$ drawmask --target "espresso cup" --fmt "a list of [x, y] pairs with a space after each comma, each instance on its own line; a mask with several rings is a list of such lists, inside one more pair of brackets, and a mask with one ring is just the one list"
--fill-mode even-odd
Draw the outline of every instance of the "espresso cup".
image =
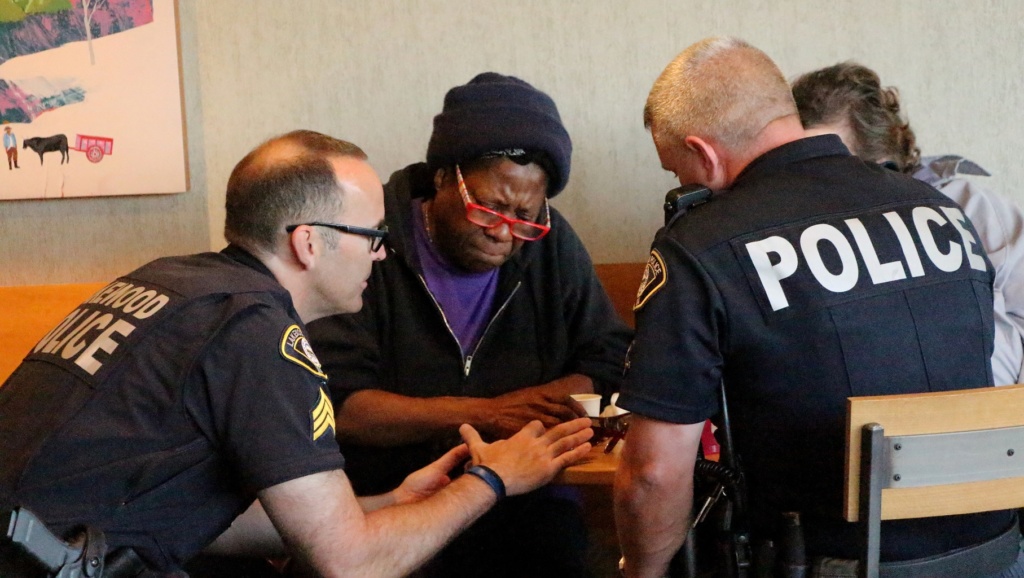
[[582, 405], [589, 417], [598, 417], [600, 413], [601, 395], [597, 394], [590, 394], [585, 393], [581, 394], [571, 394], [572, 398]]

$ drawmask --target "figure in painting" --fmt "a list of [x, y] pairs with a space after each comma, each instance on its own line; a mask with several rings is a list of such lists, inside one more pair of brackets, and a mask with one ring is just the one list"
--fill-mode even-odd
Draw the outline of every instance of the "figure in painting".
[[9, 169], [20, 168], [18, 165], [17, 146], [17, 138], [10, 126], [4, 126], [3, 145], [6, 151]]

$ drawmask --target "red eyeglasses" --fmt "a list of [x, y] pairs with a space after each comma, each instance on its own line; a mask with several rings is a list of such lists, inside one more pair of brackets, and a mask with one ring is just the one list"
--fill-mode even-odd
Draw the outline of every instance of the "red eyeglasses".
[[544, 201], [545, 220], [543, 225], [530, 221], [510, 218], [498, 212], [480, 205], [472, 201], [463, 179], [460, 168], [456, 165], [456, 173], [459, 189], [466, 207], [467, 220], [483, 228], [493, 228], [503, 223], [508, 225], [511, 236], [526, 241], [535, 241], [544, 237], [550, 230], [550, 212], [546, 197]]

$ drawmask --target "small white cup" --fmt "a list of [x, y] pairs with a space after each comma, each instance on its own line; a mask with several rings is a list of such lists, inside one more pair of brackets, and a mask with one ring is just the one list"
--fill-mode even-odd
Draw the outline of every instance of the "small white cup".
[[582, 394], [571, 394], [571, 397], [583, 406], [588, 416], [593, 417], [599, 417], [601, 400], [601, 395], [597, 394], [590, 394], [584, 393]]

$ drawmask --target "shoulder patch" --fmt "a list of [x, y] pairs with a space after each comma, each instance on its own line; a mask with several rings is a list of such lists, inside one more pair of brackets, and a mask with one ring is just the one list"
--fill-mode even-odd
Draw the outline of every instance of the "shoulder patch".
[[327, 375], [322, 370], [321, 365], [313, 350], [311, 345], [298, 326], [293, 324], [286, 329], [282, 338], [280, 350], [282, 357], [306, 369], [320, 378], [327, 379]]
[[665, 285], [667, 278], [667, 272], [663, 258], [655, 248], [651, 253], [645, 268], [643, 276], [639, 286], [635, 303], [632, 311], [636, 311], [643, 307], [646, 302]]
[[336, 435], [333, 405], [329, 397], [321, 387], [319, 390], [320, 395], [316, 405], [311, 411], [312, 423], [312, 438], [315, 442], [326, 433], [330, 428]]

